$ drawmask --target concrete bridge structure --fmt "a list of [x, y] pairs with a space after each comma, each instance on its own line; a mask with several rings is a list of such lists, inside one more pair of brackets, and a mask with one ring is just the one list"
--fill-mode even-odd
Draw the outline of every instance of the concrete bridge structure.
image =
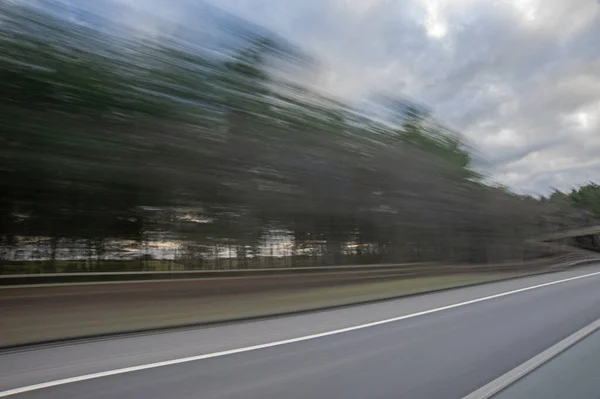
[[586, 250], [600, 252], [600, 225], [590, 227], [577, 229], [567, 230], [546, 235], [537, 238], [535, 241], [548, 243], [549, 244], [561, 244]]

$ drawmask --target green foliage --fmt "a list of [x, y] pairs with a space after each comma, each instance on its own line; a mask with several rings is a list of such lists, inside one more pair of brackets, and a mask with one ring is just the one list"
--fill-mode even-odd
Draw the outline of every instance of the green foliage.
[[593, 183], [592, 183], [582, 186], [577, 189], [573, 189], [568, 195], [569, 198], [578, 205], [592, 212], [595, 216], [600, 217], [600, 185]]
[[[269, 74], [270, 59], [293, 63], [299, 58], [283, 43], [259, 38], [226, 60], [186, 50], [175, 40], [158, 43], [149, 40], [106, 37], [97, 32], [26, 7], [3, 3], [0, 7], [0, 52], [8, 56], [0, 58], [0, 191], [0, 249], [26, 247], [25, 241], [38, 239], [36, 246], [54, 260], [60, 248], [101, 261], [104, 254], [171, 240], [184, 243], [185, 256], [195, 259], [191, 264], [202, 266], [202, 259], [219, 257], [225, 250], [235, 253], [240, 264], [247, 264], [246, 257], [273, 250], [276, 235], [287, 252], [322, 263], [422, 260], [492, 260], [513, 256], [514, 239], [535, 232], [535, 223], [526, 219], [521, 200], [505, 192], [489, 190], [479, 182], [471, 167], [471, 155], [457, 134], [415, 109], [399, 131], [352, 115], [357, 113], [343, 104]], [[596, 190], [581, 189], [575, 202], [590, 207], [598, 205]]]

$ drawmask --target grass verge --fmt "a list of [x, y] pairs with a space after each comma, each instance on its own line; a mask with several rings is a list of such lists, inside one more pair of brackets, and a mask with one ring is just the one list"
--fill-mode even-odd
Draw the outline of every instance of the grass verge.
[[77, 295], [61, 297], [2, 298], [0, 304], [3, 308], [3, 332], [0, 337], [0, 349], [31, 344], [123, 333], [255, 318], [327, 308], [427, 292], [523, 276], [532, 273], [486, 273], [482, 274], [462, 274], [426, 277], [325, 287], [265, 292], [203, 296], [179, 292], [157, 295], [146, 291], [119, 303], [110, 300], [110, 293], [103, 295]]

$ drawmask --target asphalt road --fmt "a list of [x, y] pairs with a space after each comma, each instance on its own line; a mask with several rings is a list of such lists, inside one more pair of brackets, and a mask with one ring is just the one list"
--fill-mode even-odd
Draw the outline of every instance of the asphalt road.
[[600, 364], [600, 330], [590, 335], [504, 390], [497, 394], [493, 399], [596, 399], [600, 398], [600, 378], [599, 374]]
[[[291, 398], [460, 398], [515, 367], [600, 317], [600, 273], [600, 265], [581, 269], [508, 281], [379, 303], [305, 315], [247, 323], [150, 335], [135, 336], [10, 352], [0, 354], [0, 395], [22, 398], [198, 398], [207, 399], [242, 398], [246, 399]], [[585, 277], [530, 289], [534, 286], [585, 275]], [[42, 388], [37, 385], [61, 379], [60, 385]], [[22, 393], [8, 391], [25, 387]], [[112, 375], [93, 375], [102, 371]]]

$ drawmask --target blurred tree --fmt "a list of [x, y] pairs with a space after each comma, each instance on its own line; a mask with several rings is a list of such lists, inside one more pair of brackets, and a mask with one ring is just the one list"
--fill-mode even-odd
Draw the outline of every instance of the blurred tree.
[[88, 266], [99, 267], [104, 257], [137, 251], [148, 255], [141, 268], [149, 266], [151, 245], [181, 243], [179, 258], [188, 267], [246, 267], [276, 264], [275, 259], [258, 264], [255, 259], [266, 253], [294, 258], [281, 263], [301, 265], [439, 260], [481, 262], [520, 258], [524, 239], [539, 233], [591, 223], [593, 217], [582, 207], [598, 214], [598, 185], [585, 186], [568, 195], [555, 192], [548, 201], [520, 197], [509, 191], [485, 186], [472, 169], [471, 153], [459, 135], [434, 119], [429, 111], [392, 99], [397, 124], [383, 123], [367, 117], [346, 104], [296, 84], [275, 69], [292, 62], [297, 69], [303, 54], [272, 37], [252, 37], [236, 52], [215, 56], [192, 48], [176, 37], [156, 41], [149, 38], [110, 36], [15, 2], [0, 4], [0, 66], [0, 192], [0, 256], [9, 259], [16, 249], [48, 253], [48, 259], [89, 257]]
[[593, 213], [596, 217], [600, 217], [600, 185], [593, 183], [589, 183], [589, 184], [582, 186], [577, 189], [573, 189], [568, 196], [573, 201], [578, 205], [588, 210]]

